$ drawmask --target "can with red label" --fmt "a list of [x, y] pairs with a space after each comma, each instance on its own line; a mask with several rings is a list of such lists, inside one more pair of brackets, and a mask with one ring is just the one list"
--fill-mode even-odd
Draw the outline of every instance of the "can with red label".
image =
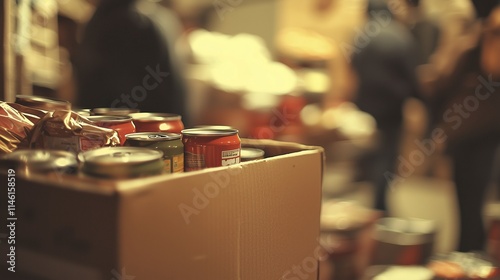
[[135, 126], [133, 122], [131, 117], [125, 116], [88, 116], [87, 118], [95, 125], [100, 127], [109, 128], [117, 131], [118, 135], [120, 139], [120, 144], [124, 146], [126, 139], [125, 135], [136, 132]]
[[130, 114], [136, 127], [136, 132], [163, 132], [180, 133], [184, 129], [184, 125], [182, 121], [181, 116], [176, 114], [162, 113], [134, 113]]
[[137, 133], [126, 134], [126, 139], [125, 146], [140, 147], [148, 148], [163, 151], [163, 156], [165, 173], [178, 173], [184, 171], [184, 148], [182, 143], [180, 134], [172, 133], [146, 132], [141, 132]]
[[214, 129], [194, 128], [182, 130], [182, 141], [184, 145], [184, 157], [185, 171], [192, 171], [206, 168], [232, 165], [240, 162], [241, 154], [241, 141], [238, 135], [238, 130], [234, 129]]

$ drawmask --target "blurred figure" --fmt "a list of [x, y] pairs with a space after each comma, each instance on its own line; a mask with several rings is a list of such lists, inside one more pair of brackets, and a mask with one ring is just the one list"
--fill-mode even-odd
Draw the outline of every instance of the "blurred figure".
[[352, 58], [352, 66], [358, 77], [358, 88], [354, 103], [362, 110], [373, 116], [377, 123], [379, 138], [378, 149], [361, 157], [358, 162], [358, 170], [362, 177], [356, 179], [367, 179], [372, 182], [375, 187], [375, 208], [382, 211], [387, 211], [386, 198], [386, 191], [391, 180], [386, 174], [394, 174], [395, 167], [400, 148], [401, 133], [403, 128], [403, 105], [410, 97], [418, 96], [419, 90], [417, 79], [415, 73], [417, 50], [413, 39], [408, 29], [394, 18], [386, 2], [382, 0], [369, 0], [368, 5], [368, 23], [378, 22], [380, 27], [379, 31], [369, 37], [369, 41], [364, 47], [360, 46]]
[[420, 4], [421, 0], [408, 0], [409, 9], [408, 22], [411, 32], [418, 46], [418, 56], [417, 63], [420, 65], [428, 62], [431, 56], [436, 50], [439, 42], [440, 32], [439, 24], [433, 19], [425, 14], [424, 10]]
[[[446, 151], [453, 161], [453, 178], [455, 182], [459, 208], [460, 232], [458, 250], [465, 252], [485, 249], [485, 236], [482, 213], [485, 193], [490, 183], [495, 152], [500, 142], [500, 5], [493, 1], [475, 1], [478, 18], [486, 17], [479, 40], [474, 47], [464, 51], [454, 64], [454, 70], [448, 75], [443, 75], [441, 79], [436, 80], [428, 102], [432, 104], [431, 111], [434, 124], [434, 131], [441, 128], [444, 132]], [[455, 44], [471, 45], [473, 42], [455, 42]], [[469, 32], [476, 31], [472, 28]]]
[[[173, 61], [171, 54], [174, 50], [169, 42], [169, 30], [158, 24], [158, 15], [154, 13], [143, 13], [138, 8], [138, 2], [144, 0], [102, 0], [98, 6], [87, 26], [78, 53], [78, 58], [75, 63], [77, 86], [77, 98], [76, 105], [82, 108], [109, 107], [116, 107], [137, 108], [144, 112], [162, 112], [179, 114], [183, 116], [183, 122], [188, 123], [188, 115], [186, 110], [185, 89], [178, 67]], [[172, 17], [172, 14], [164, 13], [163, 17]], [[150, 10], [143, 7], [142, 11]]]

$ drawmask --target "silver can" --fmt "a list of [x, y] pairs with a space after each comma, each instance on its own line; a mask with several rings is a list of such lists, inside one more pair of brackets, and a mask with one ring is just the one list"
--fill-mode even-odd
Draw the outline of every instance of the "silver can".
[[146, 148], [136, 147], [108, 147], [104, 148], [100, 148], [82, 153], [78, 156], [82, 164], [82, 173], [95, 177], [119, 179], [133, 178], [151, 176], [161, 174], [164, 168], [163, 159], [163, 152]]

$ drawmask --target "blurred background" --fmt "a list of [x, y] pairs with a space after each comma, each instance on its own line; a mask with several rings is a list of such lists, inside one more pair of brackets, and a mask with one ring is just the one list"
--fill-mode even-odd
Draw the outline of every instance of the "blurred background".
[[[287, 141], [320, 146], [325, 148], [323, 238], [330, 259], [322, 262], [321, 279], [355, 279], [361, 277], [365, 268], [374, 263], [367, 241], [379, 230], [381, 218], [420, 219], [433, 222], [431, 238], [417, 244], [432, 243], [431, 252], [408, 263], [417, 264], [429, 255], [455, 251], [494, 250], [485, 245], [460, 250], [460, 214], [470, 207], [480, 209], [486, 235], [498, 214], [495, 181], [487, 179], [474, 193], [487, 199], [468, 207], [457, 202], [456, 185], [457, 158], [473, 163], [484, 172], [481, 177], [493, 175], [498, 131], [495, 109], [481, 113], [486, 102], [495, 108], [497, 98], [484, 97], [488, 92], [497, 93], [500, 56], [498, 12], [492, 17], [496, 1], [449, 0], [445, 1], [369, 0], [215, 0], [16, 0], [2, 3], [3, 57], [2, 100], [13, 101], [16, 94], [35, 95], [67, 100], [82, 108], [115, 106], [99, 98], [108, 94], [128, 105], [123, 93], [134, 101], [134, 86], [148, 87], [143, 83], [148, 73], [161, 84], [161, 74], [174, 80], [161, 94], [182, 98], [182, 114], [188, 126], [203, 125], [225, 125], [237, 128], [241, 137]], [[490, 154], [488, 160], [474, 161], [454, 150]], [[468, 121], [474, 127], [489, 126], [484, 130], [462, 130]], [[472, 141], [470, 135], [492, 140], [486, 144]], [[167, 61], [168, 69], [157, 69], [161, 60]], [[133, 62], [134, 73], [121, 72]], [[149, 31], [161, 42], [146, 40]], [[487, 147], [491, 149], [476, 151], [468, 147]], [[158, 64], [153, 54], [158, 48]], [[454, 94], [467, 88], [467, 94]], [[398, 264], [398, 261], [387, 261], [383, 264]]]

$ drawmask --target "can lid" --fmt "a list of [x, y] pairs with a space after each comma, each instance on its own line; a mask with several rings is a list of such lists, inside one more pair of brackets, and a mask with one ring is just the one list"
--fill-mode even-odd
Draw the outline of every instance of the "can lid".
[[102, 166], [117, 165], [132, 165], [150, 162], [151, 161], [155, 161], [163, 157], [163, 152], [156, 150], [138, 147], [104, 147], [82, 153], [78, 156], [85, 164], [89, 164]]
[[150, 113], [142, 112], [140, 113], [134, 113], [130, 114], [133, 120], [146, 121], [166, 121], [181, 120], [181, 116], [177, 114], [165, 113]]
[[198, 128], [192, 128], [190, 129], [185, 129], [181, 131], [182, 135], [191, 136], [207, 137], [226, 136], [239, 134], [237, 129], [228, 129]]
[[140, 109], [126, 108], [115, 108], [109, 107], [111, 108], [95, 108], [91, 110], [91, 114], [94, 115], [109, 115], [122, 116], [126, 116], [133, 113], [138, 113]]
[[198, 125], [192, 128], [199, 129], [212, 129], [221, 130], [234, 129], [233, 127], [224, 125]]
[[64, 151], [46, 150], [18, 150], [0, 157], [0, 165], [7, 168], [24, 166], [29, 168], [30, 170], [45, 171], [55, 170], [77, 165], [77, 160], [75, 155], [69, 152]]
[[263, 158], [265, 153], [264, 150], [261, 149], [253, 148], [242, 147], [241, 150], [241, 158], [244, 159], [256, 159]]
[[176, 133], [172, 133], [150, 132], [139, 132], [137, 133], [132, 133], [125, 135], [125, 136], [127, 140], [142, 141], [152, 141], [150, 142], [167, 141], [176, 140], [181, 138], [181, 135]]
[[414, 245], [421, 244], [432, 241], [435, 236], [437, 228], [436, 222], [432, 220], [412, 218], [408, 219], [393, 217], [387, 217], [378, 220], [376, 224], [376, 230], [374, 235], [374, 239], [384, 242], [401, 245]]
[[71, 107], [71, 104], [67, 101], [51, 98], [37, 96], [23, 95], [17, 95], [16, 98], [15, 103], [30, 107], [38, 108], [44, 110], [67, 109], [68, 111]]
[[128, 116], [122, 116], [102, 115], [95, 115], [93, 116], [88, 116], [87, 119], [93, 122], [99, 122], [114, 123], [118, 123], [130, 121], [132, 120], [132, 118]]

